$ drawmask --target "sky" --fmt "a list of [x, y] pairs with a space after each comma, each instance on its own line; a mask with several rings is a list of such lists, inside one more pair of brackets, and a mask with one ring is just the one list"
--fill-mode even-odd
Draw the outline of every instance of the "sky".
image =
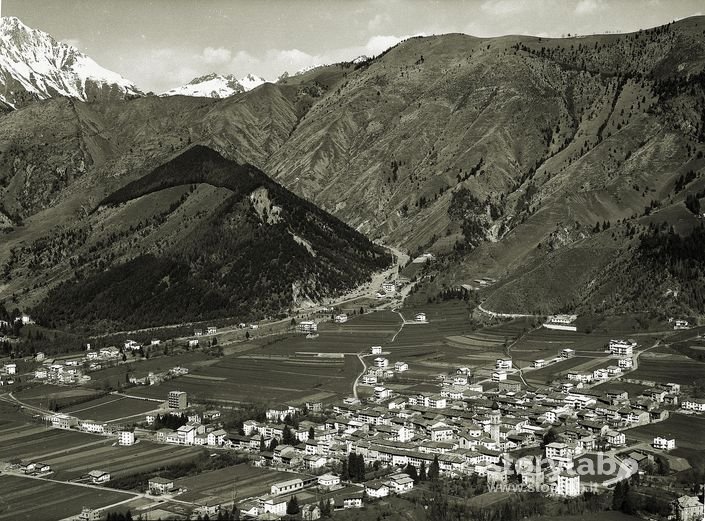
[[1, 16], [17, 16], [28, 26], [48, 32], [57, 39], [75, 46], [103, 66], [133, 81], [140, 89], [159, 93], [186, 83], [195, 77], [212, 72], [242, 76], [253, 73], [273, 82], [284, 71], [291, 73], [306, 67], [353, 59], [361, 55], [372, 56], [410, 36], [459, 32], [484, 37], [512, 34], [527, 34], [547, 37], [608, 32], [627, 32], [651, 27], [705, 12], [704, 0], [1, 0]]

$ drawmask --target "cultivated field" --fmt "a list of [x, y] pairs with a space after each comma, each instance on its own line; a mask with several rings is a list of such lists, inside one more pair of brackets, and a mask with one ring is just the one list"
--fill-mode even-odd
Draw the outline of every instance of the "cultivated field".
[[95, 389], [90, 389], [79, 387], [66, 387], [48, 384], [42, 384], [25, 388], [20, 391], [13, 392], [13, 395], [19, 400], [30, 405], [47, 408], [50, 400], [60, 407], [66, 404], [69, 404], [77, 400], [81, 400], [98, 394]]
[[54, 472], [51, 477], [62, 480], [72, 480], [80, 477], [91, 470], [101, 470], [109, 472], [115, 477], [140, 471], [158, 468], [168, 464], [195, 458], [201, 449], [192, 447], [183, 447], [167, 445], [159, 445], [144, 441], [128, 447], [117, 446], [115, 437], [98, 436], [72, 431], [48, 428], [35, 424], [22, 424], [18, 422], [6, 424], [0, 431], [0, 461], [10, 462], [33, 461], [49, 464]]
[[213, 496], [232, 501], [233, 497], [238, 501], [255, 496], [269, 493], [271, 485], [275, 483], [292, 479], [299, 477], [299, 474], [255, 467], [248, 464], [240, 464], [235, 466], [175, 480], [175, 486], [188, 489], [187, 492], [179, 496], [179, 499], [186, 501], [194, 501], [202, 497]]
[[61, 412], [75, 416], [81, 419], [90, 419], [98, 421], [117, 421], [122, 419], [126, 419], [158, 409], [160, 404], [156, 402], [129, 398], [110, 394], [100, 398], [72, 406], [61, 410]]
[[131, 495], [123, 493], [49, 481], [16, 476], [2, 475], [0, 479], [0, 520], [19, 520], [52, 521], [74, 515], [79, 514], [83, 506], [98, 508], [131, 499]]
[[688, 385], [692, 385], [694, 381], [705, 378], [705, 363], [699, 362], [687, 357], [672, 352], [666, 348], [659, 348], [643, 354], [639, 360], [639, 366], [637, 370], [630, 374], [630, 378], [635, 379], [665, 383], [670, 382]]
[[139, 378], [146, 376], [150, 372], [158, 373], [167, 371], [176, 366], [186, 367], [190, 369], [206, 364], [213, 363], [218, 360], [200, 351], [192, 351], [174, 355], [153, 357], [148, 359], [128, 357], [128, 363], [122, 363], [116, 366], [89, 373], [91, 380], [88, 386], [100, 389], [110, 386], [114, 388], [126, 383], [129, 374]]
[[672, 414], [669, 418], [661, 422], [635, 427], [625, 431], [625, 435], [629, 438], [634, 438], [646, 442], [651, 443], [656, 436], [674, 437], [676, 440], [676, 446], [679, 447], [703, 450], [703, 435], [705, 432], [705, 418], [700, 416], [679, 414]]
[[518, 360], [531, 361], [537, 359], [549, 359], [558, 355], [562, 349], [569, 348], [575, 350], [577, 355], [592, 356], [603, 356], [611, 336], [564, 331], [541, 328], [529, 333], [512, 347], [512, 355]]
[[311, 396], [325, 393], [331, 397], [350, 394], [353, 380], [361, 369], [361, 365], [355, 356], [332, 358], [308, 356], [288, 357], [277, 355], [269, 356], [263, 352], [255, 356], [227, 356], [221, 359], [218, 364], [197, 369], [186, 375], [155, 386], [137, 387], [128, 390], [131, 395], [162, 399], [166, 399], [169, 390], [179, 390], [187, 392], [191, 401], [208, 400], [228, 402], [259, 401], [305, 401]]

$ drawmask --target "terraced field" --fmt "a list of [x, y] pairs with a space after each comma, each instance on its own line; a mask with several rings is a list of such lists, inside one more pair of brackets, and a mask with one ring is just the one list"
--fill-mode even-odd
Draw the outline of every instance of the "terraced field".
[[597, 356], [604, 356], [604, 352], [611, 336], [552, 330], [542, 328], [531, 332], [519, 341], [512, 349], [512, 354], [515, 359], [528, 361], [553, 358], [559, 354], [561, 350], [567, 348], [574, 349], [577, 354]]
[[82, 506], [98, 508], [128, 500], [134, 496], [109, 490], [104, 490], [23, 477], [6, 475], [1, 475], [0, 480], [0, 520], [20, 520], [51, 521], [79, 514]]

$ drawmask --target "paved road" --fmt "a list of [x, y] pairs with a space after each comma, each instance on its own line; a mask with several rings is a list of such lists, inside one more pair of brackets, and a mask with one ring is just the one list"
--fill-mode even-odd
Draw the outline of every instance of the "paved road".
[[364, 355], [360, 353], [357, 353], [357, 357], [363, 367], [362, 372], [358, 375], [353, 383], [353, 395], [355, 399], [358, 399], [358, 393], [357, 389], [360, 378], [365, 374], [367, 370], [367, 366], [364, 360], [364, 358], [372, 355], [366, 354]]
[[[359, 373], [353, 383], [353, 395], [357, 400], [358, 396], [357, 388], [359, 384], [359, 380], [363, 377], [367, 370], [367, 366], [364, 360], [365, 357], [374, 356], [369, 353], [358, 353], [357, 356], [363, 367], [362, 373]], [[406, 322], [403, 316], [400, 311], [394, 310], [400, 316], [401, 322], [400, 327], [391, 339], [390, 343], [395, 341], [398, 335], [402, 330]]]
[[480, 303], [477, 308], [480, 311], [493, 317], [502, 318], [510, 318], [514, 319], [515, 318], [536, 317], [541, 315], [525, 314], [501, 313], [491, 311], [486, 309]]

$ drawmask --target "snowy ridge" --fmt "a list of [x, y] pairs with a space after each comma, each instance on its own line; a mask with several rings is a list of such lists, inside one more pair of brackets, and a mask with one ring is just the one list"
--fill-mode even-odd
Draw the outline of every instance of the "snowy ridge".
[[325, 66], [324, 64], [315, 64], [313, 65], [307, 66], [298, 70], [294, 73], [294, 76], [298, 76], [315, 69]]
[[181, 95], [198, 97], [225, 98], [240, 93], [249, 91], [266, 82], [263, 78], [249, 74], [245, 77], [241, 79], [237, 79], [234, 75], [223, 75], [213, 73], [196, 78], [187, 84], [170, 90], [161, 94], [161, 96], [166, 96]]
[[84, 100], [105, 94], [122, 98], [129, 95], [141, 95], [133, 83], [116, 73], [103, 68], [90, 58], [71, 46], [57, 41], [45, 32], [29, 28], [15, 17], [2, 17], [0, 21], [0, 92], [5, 103], [12, 106], [33, 99], [44, 99], [55, 96], [64, 96]]
[[238, 81], [243, 87], [247, 91], [251, 90], [267, 82], [264, 78], [252, 75], [253, 74], [249, 74], [243, 78]]

